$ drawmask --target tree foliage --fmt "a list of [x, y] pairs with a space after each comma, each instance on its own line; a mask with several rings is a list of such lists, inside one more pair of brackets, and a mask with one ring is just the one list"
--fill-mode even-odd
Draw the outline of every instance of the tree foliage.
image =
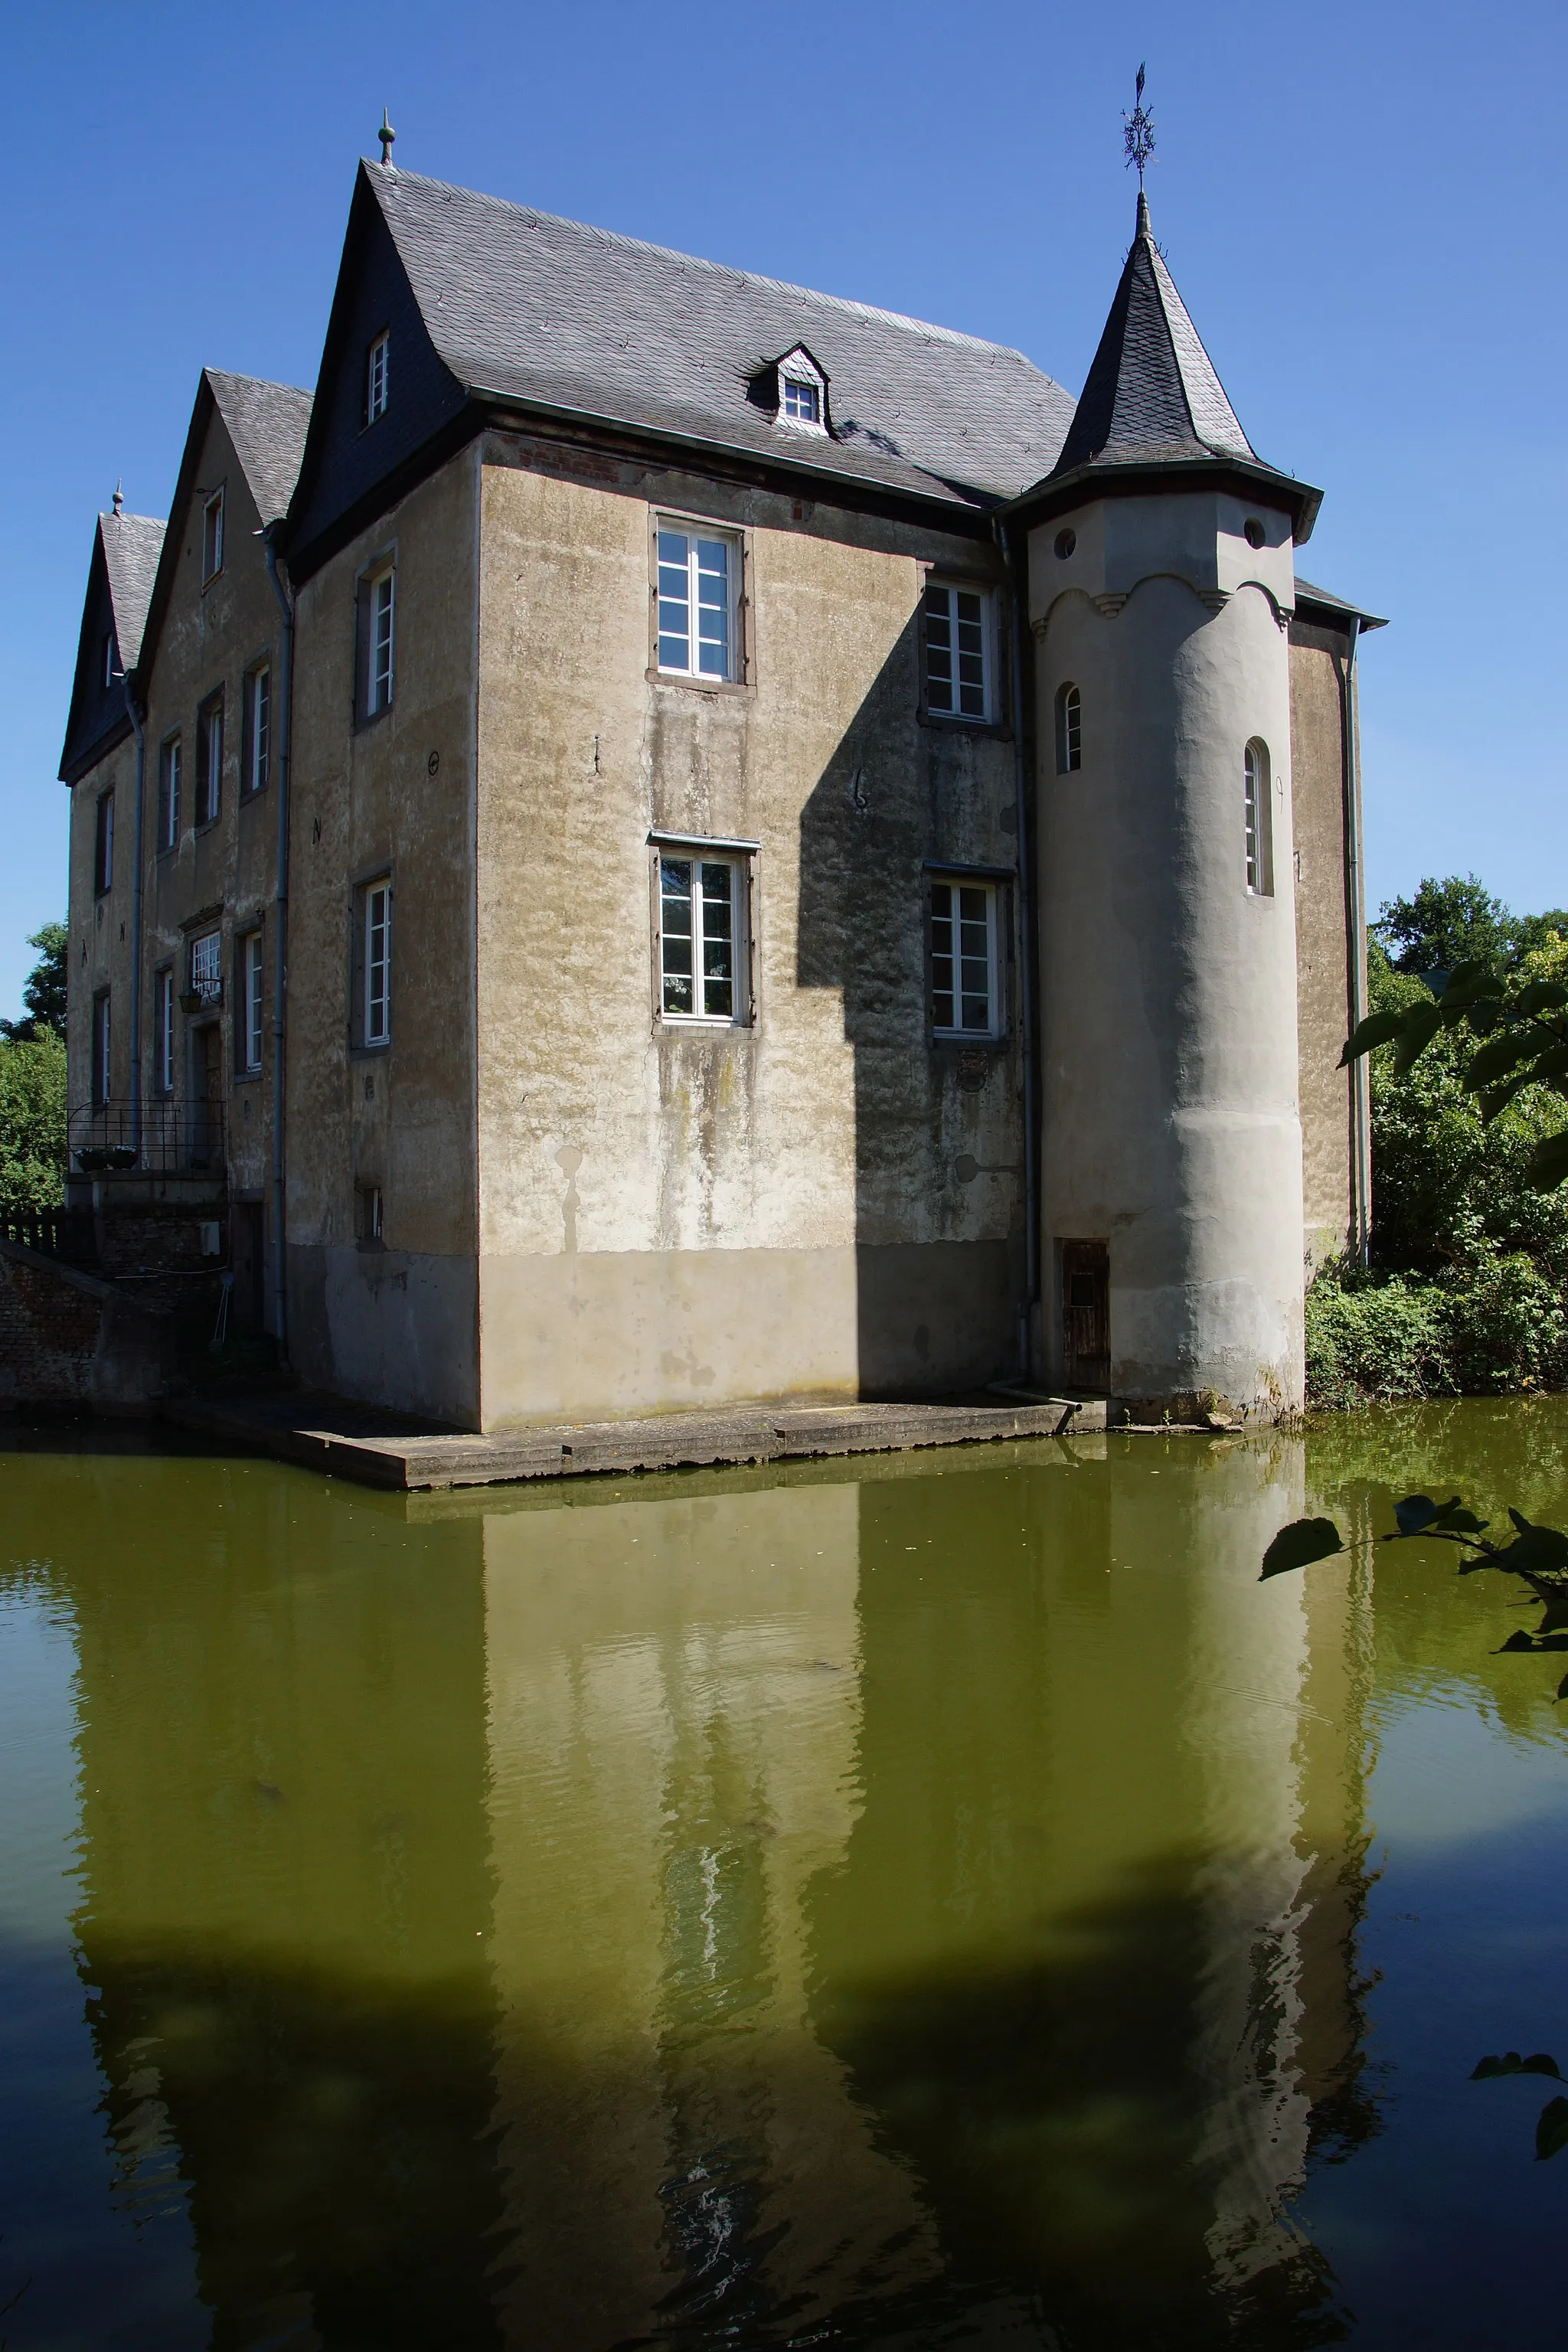
[[67, 1140], [66, 1052], [62, 1040], [47, 1026], [37, 1036], [15, 1042], [0, 1041], [0, 1211], [41, 1209], [58, 1205], [63, 1201]]
[[25, 1015], [21, 1021], [0, 1020], [0, 1035], [13, 1043], [35, 1041], [47, 1033], [64, 1043], [67, 1032], [68, 929], [63, 921], [46, 922], [26, 942], [38, 951], [38, 958], [23, 988]]

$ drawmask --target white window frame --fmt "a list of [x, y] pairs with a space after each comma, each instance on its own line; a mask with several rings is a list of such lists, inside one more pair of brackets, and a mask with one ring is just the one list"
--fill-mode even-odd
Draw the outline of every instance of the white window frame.
[[[994, 592], [973, 581], [929, 575], [922, 592], [921, 604], [923, 709], [928, 717], [948, 722], [974, 726], [994, 724], [995, 719], [997, 667]], [[945, 654], [961, 663], [974, 656], [973, 644], [952, 644], [951, 633], [957, 629], [979, 627], [979, 709], [963, 709], [963, 695], [973, 690], [973, 681], [955, 673], [946, 682], [933, 675], [931, 656]], [[951, 635], [948, 647], [933, 644], [931, 624], [942, 618]], [[978, 614], [961, 612], [957, 599], [974, 599]], [[946, 598], [945, 613], [939, 614], [932, 605], [933, 597]], [[952, 707], [936, 698], [945, 690], [950, 694]]]
[[174, 1091], [174, 1064], [175, 1044], [174, 1021], [175, 985], [174, 971], [166, 966], [154, 974], [154, 1087], [159, 1095], [170, 1096]]
[[241, 977], [243, 1024], [243, 1070], [248, 1076], [259, 1076], [263, 1066], [265, 989], [265, 943], [263, 931], [258, 928], [246, 933], [241, 944]]
[[202, 545], [202, 583], [204, 587], [223, 571], [225, 551], [225, 488], [221, 486], [206, 499], [203, 506]]
[[392, 707], [395, 693], [396, 565], [387, 563], [368, 575], [365, 583], [365, 709], [366, 719], [377, 717]]
[[198, 713], [197, 780], [198, 803], [195, 813], [195, 824], [199, 828], [216, 823], [221, 812], [225, 721], [225, 699], [221, 691], [206, 699]]
[[1079, 773], [1082, 764], [1082, 698], [1080, 689], [1074, 681], [1064, 681], [1058, 688], [1056, 698], [1057, 768], [1058, 774]]
[[[656, 845], [654, 882], [656, 914], [655, 958], [656, 998], [659, 1023], [671, 1027], [734, 1030], [751, 1026], [750, 945], [751, 851], [734, 845], [669, 839]], [[709, 950], [723, 935], [710, 933], [707, 908], [719, 903], [717, 892], [710, 896], [704, 886], [709, 875], [721, 868], [729, 876], [730, 1011], [710, 1010], [707, 986]], [[670, 1003], [683, 978], [693, 983], [693, 1003], [688, 1010]], [[683, 905], [690, 925], [687, 931], [669, 926], [668, 909]], [[668, 887], [679, 867], [687, 868], [686, 890]], [[697, 1003], [698, 982], [703, 982], [701, 1004]]]
[[377, 335], [368, 347], [366, 362], [365, 422], [367, 426], [385, 414], [389, 402], [389, 364], [390, 335], [389, 329]]
[[[739, 530], [678, 515], [657, 514], [654, 520], [654, 665], [660, 677], [682, 678], [711, 688], [743, 683], [745, 665], [742, 626], [743, 536]], [[700, 602], [700, 585], [704, 572], [700, 551], [705, 546], [720, 546], [725, 551], [725, 666], [721, 672], [700, 667], [703, 642], [700, 633], [701, 613], [718, 608]], [[665, 659], [666, 635], [663, 626], [666, 576], [685, 572], [687, 627], [681, 634], [688, 648], [686, 665]], [[672, 555], [667, 562], [663, 546], [667, 538], [679, 538], [687, 544], [684, 561]], [[689, 624], [694, 611], [699, 616], [699, 629], [695, 632]]]
[[382, 1047], [391, 1043], [391, 982], [393, 942], [393, 886], [390, 875], [383, 875], [365, 884], [362, 891], [360, 1043], [366, 1047]]
[[264, 790], [269, 782], [271, 740], [271, 667], [269, 661], [260, 661], [245, 677], [245, 772], [242, 788], [247, 795]]
[[216, 929], [192, 938], [189, 948], [189, 982], [191, 991], [201, 998], [201, 1011], [221, 1003], [223, 992], [222, 971], [222, 933]]
[[1254, 737], [1245, 746], [1243, 760], [1244, 872], [1247, 895], [1270, 898], [1274, 894], [1271, 762], [1266, 742]]
[[[823, 437], [827, 436], [827, 385], [821, 371], [804, 349], [796, 346], [778, 362], [778, 403], [775, 421], [788, 430]], [[790, 394], [791, 389], [809, 396], [810, 413], [802, 413], [798, 405], [792, 411]]]
[[[965, 1042], [994, 1041], [1005, 1034], [1002, 998], [1003, 962], [1001, 935], [1002, 886], [998, 879], [932, 869], [926, 874], [927, 970], [933, 1037]], [[973, 985], [964, 986], [964, 966], [983, 962], [985, 1019], [983, 1026], [964, 1020], [965, 1003], [979, 994]], [[963, 926], [983, 920], [984, 928], [984, 954], [977, 958], [963, 935]], [[964, 908], [964, 894], [975, 894], [983, 912]], [[943, 924], [959, 926], [958, 940], [942, 931]], [[942, 1018], [944, 998], [950, 1019]]]
[[158, 851], [166, 851], [177, 847], [180, 837], [180, 809], [183, 776], [183, 740], [180, 732], [175, 732], [163, 740], [159, 748], [158, 809]]

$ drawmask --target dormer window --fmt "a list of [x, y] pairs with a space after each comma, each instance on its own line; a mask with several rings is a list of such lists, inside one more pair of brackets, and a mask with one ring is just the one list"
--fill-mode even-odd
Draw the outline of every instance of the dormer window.
[[384, 331], [370, 344], [366, 365], [365, 421], [367, 425], [376, 421], [387, 409], [389, 395], [389, 331]]
[[224, 490], [220, 488], [206, 499], [203, 511], [203, 539], [202, 578], [204, 586], [222, 570], [224, 562]]
[[827, 378], [804, 346], [798, 346], [777, 362], [777, 422], [793, 429], [826, 435], [827, 429], [826, 410]]

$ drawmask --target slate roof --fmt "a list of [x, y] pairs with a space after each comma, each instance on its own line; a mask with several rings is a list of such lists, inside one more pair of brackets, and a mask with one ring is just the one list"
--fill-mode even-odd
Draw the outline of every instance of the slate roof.
[[243, 467], [263, 525], [276, 520], [286, 512], [299, 472], [313, 396], [306, 390], [208, 368], [203, 372]]
[[1358, 621], [1362, 634], [1388, 625], [1386, 618], [1374, 615], [1335, 593], [1305, 581], [1298, 572], [1295, 583], [1299, 610], [1303, 604], [1319, 606], [1328, 614], [1346, 619], [1353, 617]]
[[1092, 464], [1136, 464], [1219, 456], [1258, 462], [1153, 240], [1147, 201], [1140, 192], [1135, 234], [1094, 360], [1054, 470], [1059, 476]]
[[109, 585], [116, 642], [121, 668], [131, 670], [138, 658], [166, 525], [163, 520], [124, 513], [100, 513], [98, 524]]
[[[695, 439], [932, 496], [984, 501], [1015, 496], [1053, 466], [1073, 412], [1070, 395], [1016, 351], [868, 306], [775, 281], [395, 169], [361, 167], [387, 224], [437, 352], [465, 390]], [[788, 433], [748, 394], [752, 379], [797, 343], [805, 343], [828, 375], [833, 438]]]

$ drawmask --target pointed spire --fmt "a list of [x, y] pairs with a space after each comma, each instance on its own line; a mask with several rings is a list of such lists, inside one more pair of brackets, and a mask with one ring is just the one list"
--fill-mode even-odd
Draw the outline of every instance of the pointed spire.
[[1140, 189], [1134, 236], [1094, 360], [1054, 473], [1059, 476], [1093, 464], [1145, 464], [1215, 456], [1258, 462], [1152, 238], [1148, 200]]

